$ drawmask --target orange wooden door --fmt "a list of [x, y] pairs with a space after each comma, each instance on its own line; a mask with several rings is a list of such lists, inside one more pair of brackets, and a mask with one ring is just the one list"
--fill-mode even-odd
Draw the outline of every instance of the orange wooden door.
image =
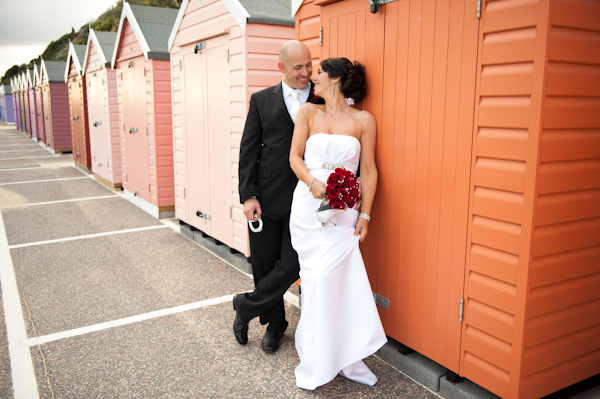
[[458, 373], [461, 341], [460, 301], [463, 296], [471, 156], [479, 22], [476, 16], [476, 0], [450, 1], [445, 0], [397, 1], [381, 6], [377, 14], [370, 14], [368, 2], [359, 0], [345, 0], [322, 7], [323, 40], [322, 59], [340, 55], [366, 63], [369, 93], [363, 106], [375, 115], [378, 131], [376, 155], [379, 173], [378, 191], [374, 206], [370, 234], [362, 248], [373, 291], [389, 300], [389, 309], [379, 308], [387, 335]]
[[231, 211], [232, 195], [230, 174], [231, 170], [230, 88], [230, 72], [228, 52], [229, 36], [224, 36], [204, 42], [205, 48], [195, 54], [193, 50], [195, 45], [184, 48], [184, 73], [185, 97], [184, 112], [186, 136], [186, 216], [189, 223], [222, 242], [233, 247], [232, 217]]
[[143, 57], [137, 57], [129, 68], [121, 68], [123, 93], [123, 134], [125, 143], [124, 148], [124, 159], [126, 171], [126, 189], [130, 192], [151, 203], [150, 193], [149, 146], [147, 127], [148, 122], [146, 80], [144, 71], [145, 65]]

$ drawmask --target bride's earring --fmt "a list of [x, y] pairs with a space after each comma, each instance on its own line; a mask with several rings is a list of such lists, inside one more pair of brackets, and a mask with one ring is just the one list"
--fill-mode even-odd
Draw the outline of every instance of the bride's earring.
[[332, 93], [332, 97], [334, 97], [334, 83], [332, 82], [331, 91]]

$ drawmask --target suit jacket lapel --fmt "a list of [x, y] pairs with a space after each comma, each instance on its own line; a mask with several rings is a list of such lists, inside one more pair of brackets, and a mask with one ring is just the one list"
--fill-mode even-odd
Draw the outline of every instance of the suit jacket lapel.
[[281, 82], [273, 88], [273, 96], [272, 98], [275, 105], [279, 110], [293, 126], [293, 122], [285, 104], [285, 102], [283, 98], [282, 86]]

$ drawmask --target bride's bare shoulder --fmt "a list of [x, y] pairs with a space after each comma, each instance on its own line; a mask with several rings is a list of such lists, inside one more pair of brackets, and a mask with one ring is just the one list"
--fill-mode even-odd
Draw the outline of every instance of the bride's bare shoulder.
[[376, 123], [373, 114], [366, 110], [357, 110], [359, 111], [355, 113], [355, 117], [366, 127], [372, 126]]

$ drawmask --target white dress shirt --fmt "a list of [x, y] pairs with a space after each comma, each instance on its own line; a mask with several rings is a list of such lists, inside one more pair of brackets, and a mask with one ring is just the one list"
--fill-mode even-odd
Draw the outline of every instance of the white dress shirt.
[[[289, 114], [291, 110], [293, 105], [294, 99], [291, 93], [294, 89], [293, 89], [285, 83], [284, 79], [282, 79], [282, 88], [284, 101]], [[310, 83], [307, 87], [301, 90], [298, 90], [299, 94], [299, 98], [300, 104], [304, 104], [307, 100], [309, 96], [310, 92]]]

